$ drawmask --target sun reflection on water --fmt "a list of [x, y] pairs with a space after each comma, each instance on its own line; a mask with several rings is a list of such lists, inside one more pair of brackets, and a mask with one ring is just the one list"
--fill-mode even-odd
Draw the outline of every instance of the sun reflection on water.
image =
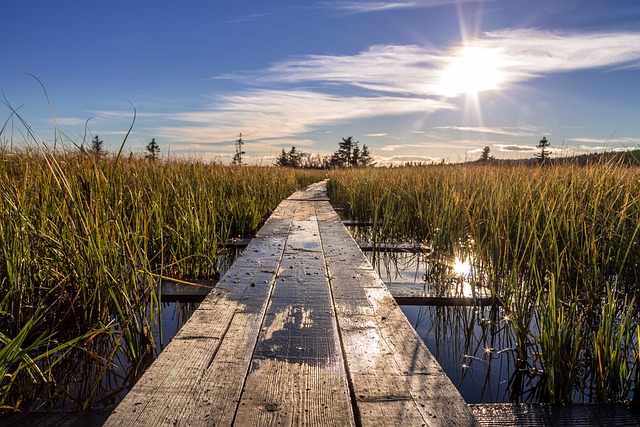
[[453, 269], [456, 275], [465, 278], [469, 276], [471, 271], [471, 266], [470, 261], [468, 258], [463, 261], [458, 257], [456, 257], [453, 265]]

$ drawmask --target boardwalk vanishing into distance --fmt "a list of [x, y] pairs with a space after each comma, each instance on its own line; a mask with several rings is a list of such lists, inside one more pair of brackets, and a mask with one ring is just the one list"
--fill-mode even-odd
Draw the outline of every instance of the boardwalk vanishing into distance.
[[108, 426], [147, 425], [187, 426], [252, 425], [414, 426], [475, 426], [476, 421], [469, 408], [408, 321], [329, 203], [324, 181], [297, 192], [282, 202], [241, 255], [166, 348], [105, 422]]

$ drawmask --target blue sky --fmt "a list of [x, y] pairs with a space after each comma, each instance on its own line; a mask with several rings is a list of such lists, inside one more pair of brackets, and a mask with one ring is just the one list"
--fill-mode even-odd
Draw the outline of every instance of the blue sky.
[[242, 132], [247, 161], [270, 164], [282, 148], [296, 147], [309, 153], [331, 154], [342, 137], [352, 136], [369, 147], [378, 163], [476, 159], [485, 145], [496, 158], [532, 158], [538, 140], [547, 136], [554, 156], [606, 150], [637, 148], [640, 144], [640, 3], [636, 0], [496, 0], [294, 1], [114, 0], [109, 2], [22, 0], [3, 0], [0, 81], [4, 104], [0, 106], [0, 120], [7, 123], [0, 138], [6, 143], [21, 144], [27, 132], [11, 112], [13, 107], [47, 145], [54, 143], [54, 118], [36, 76], [45, 86], [65, 147], [97, 135], [114, 151], [132, 122], [134, 105], [138, 115], [125, 152], [141, 153], [152, 137], [159, 142], [162, 153], [228, 161], [234, 153], [234, 142]]

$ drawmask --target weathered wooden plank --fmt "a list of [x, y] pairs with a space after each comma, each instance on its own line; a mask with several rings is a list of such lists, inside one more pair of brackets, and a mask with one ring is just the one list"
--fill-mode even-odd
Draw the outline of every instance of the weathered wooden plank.
[[15, 413], [0, 415], [0, 427], [23, 427], [27, 426], [46, 427], [75, 427], [79, 426], [86, 427], [98, 427], [102, 426], [110, 414], [109, 410], [98, 410], [94, 409], [89, 411], [77, 411], [71, 412], [67, 411], [53, 412], [43, 412]]
[[[221, 343], [225, 342], [224, 350], [230, 345], [240, 349], [250, 349], [254, 346], [269, 295], [278, 271], [288, 232], [292, 221], [286, 208], [277, 209], [233, 266], [222, 279], [214, 291], [210, 293], [172, 341], [110, 416], [105, 425], [110, 426], [141, 425], [176, 425], [192, 416], [189, 411], [200, 411], [200, 405], [204, 390], [212, 388], [231, 402], [237, 402], [244, 382], [250, 359], [235, 361], [232, 368], [227, 364], [228, 352], [220, 352]], [[223, 365], [230, 381], [214, 383], [203, 383], [203, 379], [210, 378], [211, 373], [220, 372]], [[225, 414], [233, 416], [234, 408], [230, 408]]]
[[444, 373], [401, 311], [384, 285], [361, 252], [339, 249], [355, 247], [355, 243], [330, 207], [319, 208], [320, 232], [333, 293], [335, 308], [351, 384], [362, 425], [475, 425], [476, 421], [463, 399]]
[[[406, 253], [430, 253], [431, 249], [427, 247], [412, 244], [400, 243], [377, 243], [375, 244], [370, 242], [358, 241], [358, 246], [362, 251], [377, 252]], [[234, 238], [224, 243], [224, 244], [220, 246], [228, 249], [244, 249], [250, 242], [252, 238]]]
[[255, 339], [259, 332], [262, 317], [262, 313], [255, 313], [239, 312], [234, 316], [228, 332], [218, 351], [215, 358], [203, 374], [200, 388], [194, 393], [194, 397], [183, 409], [179, 414], [184, 426], [191, 426], [232, 425], [235, 414], [249, 367], [253, 350], [255, 345]]
[[291, 201], [329, 201], [326, 192], [326, 187], [327, 179], [310, 185], [303, 189], [296, 191], [286, 200]]
[[350, 425], [355, 423], [351, 406], [347, 381], [324, 262], [314, 207], [311, 202], [297, 209], [283, 257], [280, 274], [274, 288], [258, 342], [255, 349], [252, 363], [235, 421], [237, 425]]

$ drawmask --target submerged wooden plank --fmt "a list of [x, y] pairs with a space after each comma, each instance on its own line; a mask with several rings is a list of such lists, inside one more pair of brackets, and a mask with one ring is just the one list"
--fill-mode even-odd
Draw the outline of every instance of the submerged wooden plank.
[[[501, 305], [499, 301], [485, 294], [481, 296], [471, 297], [442, 295], [440, 292], [428, 290], [423, 283], [401, 282], [384, 282], [384, 284], [399, 305], [426, 306], [480, 306]], [[201, 302], [215, 286], [217, 282], [209, 280], [205, 286], [197, 286], [166, 281], [161, 284], [162, 288], [161, 295], [162, 302]]]
[[162, 302], [202, 302], [209, 293], [214, 289], [218, 282], [219, 281], [209, 281], [205, 284], [201, 284], [199, 283], [194, 285], [190, 284], [174, 282], [166, 280], [160, 283], [160, 290], [159, 294]]
[[448, 292], [444, 295], [441, 291], [429, 289], [429, 285], [422, 283], [398, 282], [385, 282], [385, 285], [393, 297], [399, 305], [422, 305], [445, 306], [487, 306], [500, 304], [498, 300], [490, 296], [490, 292], [478, 288], [476, 297], [458, 295], [458, 292]]
[[640, 426], [640, 412], [636, 409], [627, 407], [619, 403], [606, 403], [602, 404], [543, 405], [527, 404], [487, 404], [471, 405], [471, 409], [478, 419], [480, 425], [484, 427], [513, 426], [564, 426], [581, 427], [604, 426], [622, 426], [627, 427]]

